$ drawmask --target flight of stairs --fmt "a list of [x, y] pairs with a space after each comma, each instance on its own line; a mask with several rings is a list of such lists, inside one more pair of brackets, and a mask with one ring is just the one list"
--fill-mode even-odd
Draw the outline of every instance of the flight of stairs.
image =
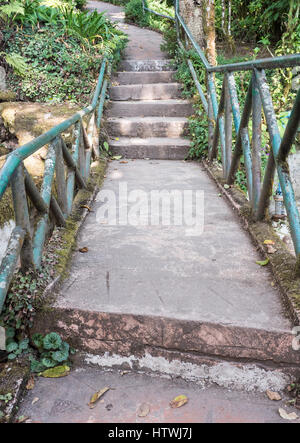
[[125, 158], [140, 158], [181, 160], [187, 158], [190, 143], [187, 137], [188, 118], [193, 112], [191, 101], [181, 99], [180, 84], [173, 81], [174, 74], [168, 60], [124, 60], [120, 65], [120, 69], [112, 80], [109, 92], [110, 100], [106, 115], [106, 125], [109, 138], [110, 149], [113, 155], [121, 155]]

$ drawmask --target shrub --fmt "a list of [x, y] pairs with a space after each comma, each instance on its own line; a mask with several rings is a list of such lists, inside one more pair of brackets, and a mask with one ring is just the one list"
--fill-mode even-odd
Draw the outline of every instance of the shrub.
[[138, 24], [140, 26], [149, 26], [149, 14], [146, 10], [144, 14], [142, 2], [141, 0], [131, 0], [126, 4], [125, 9], [125, 16], [128, 21]]
[[[155, 15], [147, 11], [143, 11], [142, 0], [130, 0], [125, 7], [125, 16], [128, 22], [132, 22], [140, 26], [149, 28], [163, 32], [170, 26], [170, 21], [161, 17]], [[174, 8], [167, 5], [166, 1], [162, 0], [161, 1], [157, 0], [148, 1], [148, 7], [154, 11], [166, 15], [170, 16], [174, 16]]]

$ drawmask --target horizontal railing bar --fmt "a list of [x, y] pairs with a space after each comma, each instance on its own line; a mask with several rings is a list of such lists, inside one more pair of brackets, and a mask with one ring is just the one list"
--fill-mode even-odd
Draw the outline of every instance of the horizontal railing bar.
[[196, 42], [193, 37], [190, 31], [185, 24], [184, 20], [182, 18], [179, 14], [176, 14], [176, 16], [180, 24], [183, 28], [186, 34], [189, 38], [191, 42], [199, 56], [206, 69], [208, 69], [210, 66], [203, 52], [200, 47]]
[[170, 20], [175, 21], [175, 18], [168, 15], [162, 14], [152, 10], [153, 9], [150, 9], [146, 7], [144, 7], [144, 10], [146, 10], [154, 14], [163, 18], [169, 19]]
[[291, 55], [277, 57], [254, 60], [244, 62], [229, 64], [214, 66], [210, 66], [207, 68], [208, 72], [228, 72], [248, 70], [253, 70], [254, 68], [261, 69], [266, 69], [285, 68], [297, 66], [300, 64], [300, 54], [293, 54]]
[[277, 57], [271, 57], [263, 59], [258, 59], [244, 62], [240, 62], [231, 64], [227, 64], [216, 66], [212, 66], [208, 61], [203, 52], [199, 46], [195, 41], [193, 36], [191, 32], [185, 23], [179, 12], [179, 2], [180, 1], [176, 0], [175, 9], [175, 16], [183, 28], [187, 36], [191, 42], [208, 72], [226, 72], [248, 70], [253, 70], [254, 68], [261, 69], [265, 69], [284, 68], [298, 66], [300, 63], [300, 53], [288, 55]]
[[105, 101], [107, 87], [108, 83], [106, 79], [105, 79], [103, 83], [103, 85], [100, 97], [99, 103], [97, 116], [97, 120], [96, 124], [98, 129], [100, 128], [101, 120], [103, 112], [104, 101]]

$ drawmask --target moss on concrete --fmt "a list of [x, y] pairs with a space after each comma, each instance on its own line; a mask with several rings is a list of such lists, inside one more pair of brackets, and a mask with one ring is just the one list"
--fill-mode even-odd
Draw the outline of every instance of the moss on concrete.
[[19, 359], [19, 360], [0, 365], [0, 378], [1, 382], [0, 387], [0, 395], [6, 396], [7, 394], [11, 394], [12, 398], [6, 404], [4, 401], [0, 401], [0, 411], [4, 414], [0, 419], [0, 423], [11, 422], [13, 419], [17, 411], [17, 403], [22, 392], [29, 378], [30, 374], [30, 369], [29, 362], [25, 359]]
[[0, 230], [9, 220], [14, 219], [14, 212], [12, 199], [11, 190], [9, 189], [8, 188], [0, 201]]
[[6, 90], [0, 90], [0, 102], [8, 102], [15, 101], [16, 99], [16, 93], [12, 91]]
[[86, 210], [83, 206], [89, 204], [100, 187], [103, 181], [104, 176], [107, 164], [106, 160], [99, 160], [92, 168], [89, 180], [87, 184], [87, 189], [80, 189], [74, 200], [72, 214], [67, 218], [66, 227], [62, 230], [61, 237], [61, 244], [60, 248], [57, 252], [58, 260], [56, 267], [56, 273], [60, 275], [64, 279], [68, 274], [68, 264], [76, 244], [76, 238], [85, 214]]

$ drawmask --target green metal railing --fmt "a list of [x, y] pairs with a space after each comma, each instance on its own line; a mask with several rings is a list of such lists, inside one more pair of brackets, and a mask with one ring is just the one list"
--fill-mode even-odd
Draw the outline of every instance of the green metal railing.
[[143, 8], [144, 11], [147, 11], [162, 18], [164, 18], [170, 20], [175, 21], [175, 18], [165, 14], [159, 13], [149, 8], [148, 7], [147, 0], [142, 0]]
[[[261, 220], [266, 217], [273, 188], [274, 174], [277, 172], [289, 223], [296, 256], [300, 258], [300, 219], [288, 166], [287, 158], [295, 139], [300, 124], [300, 89], [298, 92], [283, 137], [281, 138], [269, 86], [266, 78], [265, 69], [275, 69], [292, 67], [300, 65], [300, 54], [291, 55], [216, 66], [211, 66], [180, 14], [179, 7], [179, 0], [175, 0], [175, 22], [178, 44], [187, 56], [187, 62], [205, 112], [208, 116], [209, 147], [208, 152], [208, 159], [212, 162], [217, 156], [220, 142], [223, 171], [223, 177], [229, 185], [234, 183], [240, 164], [243, 155], [247, 181], [247, 188], [254, 219]], [[252, 72], [242, 113], [240, 108], [234, 74], [246, 70]], [[263, 115], [266, 122], [270, 140], [271, 148], [263, 180], [261, 176], [262, 122]], [[206, 76], [205, 94], [192, 62], [188, 57], [188, 49], [186, 45], [193, 46], [202, 63]], [[216, 92], [214, 73], [223, 73], [223, 81], [221, 93], [219, 97]], [[249, 126], [252, 114], [252, 138], [250, 141]], [[235, 144], [232, 143], [235, 135]], [[235, 131], [233, 135], [233, 126]]]
[[[0, 171], [0, 201], [9, 184], [11, 188], [16, 226], [11, 235], [5, 255], [0, 266], [0, 312], [1, 312], [9, 286], [15, 271], [19, 263], [23, 271], [40, 267], [42, 256], [47, 234], [50, 224], [50, 215], [57, 226], [64, 226], [66, 220], [72, 209], [72, 204], [77, 191], [81, 188], [86, 188], [92, 160], [99, 158], [99, 131], [107, 87], [106, 71], [110, 75], [111, 64], [105, 58], [102, 62], [97, 84], [91, 104], [40, 136], [10, 153]], [[49, 145], [45, 162], [43, 181], [39, 190], [24, 165], [23, 161], [45, 145]], [[72, 148], [68, 149], [62, 134], [73, 127]], [[38, 215], [35, 225], [30, 222], [30, 208], [27, 198], [30, 200]], [[83, 122], [84, 116], [88, 121], [85, 129]], [[57, 197], [52, 193], [55, 188]]]

